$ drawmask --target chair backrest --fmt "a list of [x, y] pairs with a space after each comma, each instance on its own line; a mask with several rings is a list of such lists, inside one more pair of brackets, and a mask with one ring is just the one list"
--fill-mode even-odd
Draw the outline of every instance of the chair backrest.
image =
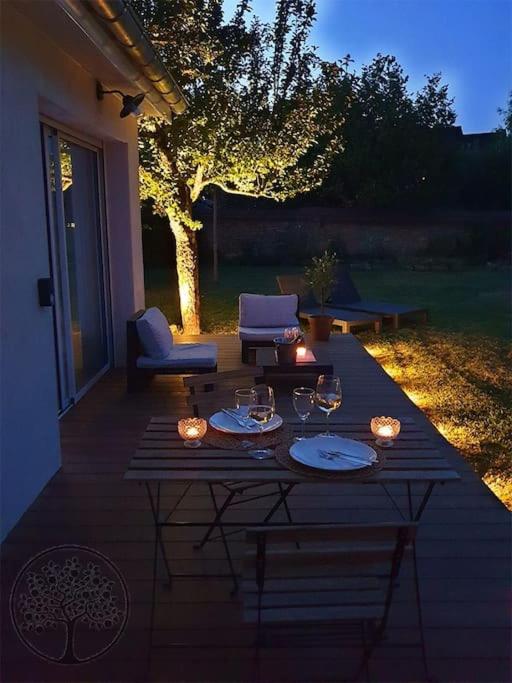
[[260, 295], [256, 294], [242, 293], [239, 297], [239, 325], [242, 327], [254, 327], [258, 328], [285, 327], [295, 326], [299, 324], [297, 316], [298, 312], [298, 295], [294, 293], [289, 295]]
[[330, 297], [330, 302], [334, 305], [340, 305], [352, 303], [356, 303], [362, 299], [353, 281], [349, 271], [344, 265], [338, 265], [336, 273], [336, 281]]
[[238, 388], [249, 388], [263, 381], [263, 372], [261, 368], [251, 366], [237, 370], [215, 373], [211, 373], [183, 378], [184, 385], [190, 392], [186, 399], [187, 404], [193, 409], [194, 415], [198, 417], [209, 412], [223, 404], [227, 407], [234, 406], [234, 391]]
[[[244, 575], [248, 580], [252, 576], [256, 582], [258, 593], [258, 610], [260, 610], [267, 581], [270, 591], [276, 591], [275, 581], [300, 581], [302, 576], [307, 577], [306, 590], [313, 590], [314, 579], [325, 581], [327, 576], [334, 583], [350, 576], [366, 581], [372, 578], [384, 583], [382, 624], [385, 624], [392, 597], [395, 580], [399, 572], [405, 548], [416, 537], [417, 523], [381, 523], [377, 524], [335, 525], [313, 525], [251, 528], [246, 531], [246, 540], [249, 549], [245, 557]], [[273, 600], [274, 593], [269, 596], [269, 602]], [[283, 543], [288, 545], [283, 550]]]
[[313, 293], [303, 277], [299, 275], [278, 275], [276, 278], [281, 294], [297, 294], [299, 297], [301, 307], [308, 306], [313, 306], [317, 303]]
[[137, 328], [137, 321], [146, 311], [142, 309], [137, 312], [127, 320], [126, 331], [127, 335], [126, 344], [126, 365], [128, 369], [136, 368], [137, 358], [141, 355], [143, 355], [143, 351]]

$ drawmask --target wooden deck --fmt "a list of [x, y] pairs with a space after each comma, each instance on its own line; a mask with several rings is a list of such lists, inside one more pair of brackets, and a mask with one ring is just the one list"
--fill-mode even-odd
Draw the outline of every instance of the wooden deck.
[[[46, 487], [2, 546], [3, 681], [257, 681], [252, 629], [242, 625], [239, 599], [230, 597], [230, 582], [222, 579], [180, 580], [171, 590], [158, 586], [154, 646], [148, 658], [148, 627], [150, 615], [153, 535], [150, 511], [143, 487], [123, 480], [125, 470], [151, 415], [187, 415], [180, 377], [159, 377], [145, 393], [127, 395], [122, 371], [112, 371], [61, 421], [63, 468]], [[440, 450], [462, 476], [461, 482], [436, 488], [421, 521], [418, 545], [422, 597], [430, 671], [434, 681], [485, 681], [500, 683], [509, 680], [510, 518], [508, 512], [351, 335], [335, 335], [329, 345], [336, 371], [342, 378], [344, 394], [343, 412], [368, 418], [382, 413], [413, 417], [431, 436]], [[100, 660], [78, 666], [59, 666], [40, 660], [29, 652], [14, 634], [8, 615], [8, 594], [17, 571], [38, 551], [64, 543], [84, 544], [103, 552], [115, 562], [127, 580], [132, 603], [127, 629], [119, 642]], [[346, 486], [343, 493], [328, 484], [298, 487], [288, 499], [295, 520], [344, 522], [399, 520], [390, 502], [379, 486]], [[371, 681], [418, 681], [423, 679], [419, 649], [405, 647], [417, 639], [411, 568], [406, 561], [390, 621], [387, 641], [376, 652], [371, 664]], [[271, 648], [262, 650], [260, 677], [262, 683], [277, 681], [338, 681], [355, 669], [359, 652], [329, 647], [295, 649]], [[222, 548], [214, 542], [198, 553], [191, 545], [201, 530], [165, 531], [166, 546], [177, 571], [224, 571]], [[239, 343], [234, 337], [219, 337], [219, 371], [239, 367]], [[195, 486], [183, 504], [189, 518], [212, 507], [206, 490]], [[259, 520], [266, 501], [261, 499], [239, 509], [240, 520]], [[168, 506], [177, 500], [181, 486], [169, 484], [163, 495]], [[280, 414], [291, 414], [291, 402], [283, 398], [277, 403]], [[234, 556], [239, 559], [244, 549], [241, 539], [231, 543]]]

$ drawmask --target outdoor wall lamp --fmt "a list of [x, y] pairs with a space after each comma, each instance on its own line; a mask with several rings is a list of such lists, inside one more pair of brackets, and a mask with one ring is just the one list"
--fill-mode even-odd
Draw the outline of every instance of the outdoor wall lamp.
[[96, 82], [96, 95], [98, 100], [103, 100], [105, 94], [119, 94], [122, 98], [123, 105], [119, 117], [124, 118], [130, 115], [136, 116], [140, 116], [142, 112], [139, 108], [139, 106], [145, 98], [145, 93], [139, 93], [133, 96], [125, 94], [118, 90], [104, 90], [100, 82]]

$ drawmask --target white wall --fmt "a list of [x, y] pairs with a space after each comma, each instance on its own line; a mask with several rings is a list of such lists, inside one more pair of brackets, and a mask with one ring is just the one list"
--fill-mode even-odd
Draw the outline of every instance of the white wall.
[[95, 98], [95, 78], [69, 58], [28, 20], [7, 3], [2, 3], [1, 67], [2, 72], [1, 167], [1, 348], [1, 538], [5, 536], [60, 465], [56, 377], [51, 309], [38, 307], [37, 279], [50, 275], [40, 134], [40, 114], [50, 116], [78, 132], [82, 131], [104, 142], [106, 174], [116, 365], [124, 363], [124, 330], [126, 318], [144, 304], [144, 297], [137, 168], [136, 121], [132, 118], [120, 120], [119, 101], [111, 96], [100, 103]]

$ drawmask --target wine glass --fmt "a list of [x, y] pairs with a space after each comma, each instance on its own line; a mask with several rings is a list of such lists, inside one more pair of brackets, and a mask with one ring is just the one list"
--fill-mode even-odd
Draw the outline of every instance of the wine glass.
[[341, 382], [339, 377], [331, 375], [320, 375], [318, 379], [315, 398], [317, 407], [326, 414], [326, 432], [321, 436], [332, 436], [329, 430], [329, 417], [332, 412], [341, 406], [342, 400]]
[[[250, 428], [251, 421], [249, 417], [249, 406], [251, 403], [254, 393], [251, 388], [239, 388], [235, 390], [235, 404], [241, 420]], [[239, 443], [245, 450], [253, 447], [255, 443], [249, 439], [245, 439]]]
[[[273, 389], [266, 385], [257, 385], [252, 388], [252, 392], [248, 414], [255, 422], [261, 435], [263, 432], [263, 426], [271, 420], [275, 412], [275, 401]], [[273, 456], [273, 450], [266, 448], [261, 448], [248, 451], [249, 455], [256, 459], [265, 459]]]
[[301, 422], [301, 436], [294, 438], [294, 441], [299, 441], [305, 439], [305, 422], [309, 417], [315, 405], [315, 390], [307, 387], [299, 387], [294, 389], [292, 394], [293, 406]]
[[248, 415], [249, 405], [251, 404], [254, 391], [250, 388], [240, 388], [235, 390], [235, 401], [236, 407], [238, 411], [242, 417], [246, 417]]

